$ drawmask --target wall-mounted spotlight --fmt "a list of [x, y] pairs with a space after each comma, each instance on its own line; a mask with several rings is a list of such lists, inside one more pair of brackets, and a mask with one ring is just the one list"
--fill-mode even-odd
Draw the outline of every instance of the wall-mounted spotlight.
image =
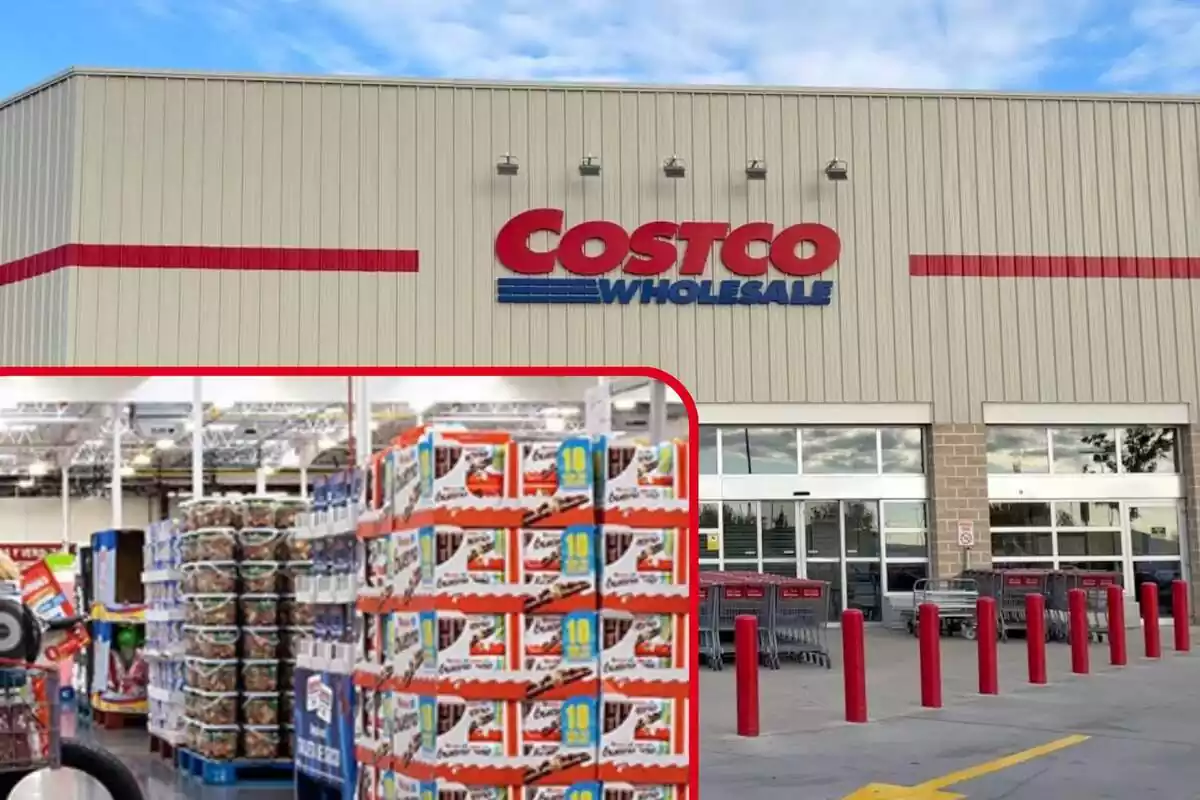
[[846, 161], [835, 158], [828, 162], [824, 170], [825, 174], [830, 181], [842, 181], [848, 179], [848, 166]]
[[665, 176], [669, 178], [682, 178], [686, 177], [687, 166], [685, 161], [677, 155], [673, 155], [663, 162], [663, 171]]
[[767, 165], [765, 160], [759, 159], [752, 159], [747, 164], [745, 171], [748, 178], [758, 180], [765, 179], [767, 175]]
[[497, 174], [509, 176], [517, 175], [519, 172], [519, 163], [515, 157], [506, 152], [499, 159], [496, 165]]
[[580, 161], [579, 168], [579, 172], [581, 176], [598, 176], [601, 172], [601, 163], [599, 158], [594, 156], [589, 153]]

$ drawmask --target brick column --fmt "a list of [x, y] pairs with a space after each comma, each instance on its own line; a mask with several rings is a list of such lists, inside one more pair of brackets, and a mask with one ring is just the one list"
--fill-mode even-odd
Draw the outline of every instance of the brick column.
[[986, 460], [986, 426], [979, 424], [933, 425], [929, 445], [930, 485], [932, 526], [931, 559], [931, 577], [949, 578], [958, 575], [964, 568], [962, 549], [957, 544], [958, 521], [973, 520], [976, 544], [969, 554], [970, 568], [985, 568], [991, 565]]
[[1197, 593], [1200, 589], [1200, 426], [1192, 426], [1180, 429], [1183, 478], [1185, 497], [1185, 517], [1183, 530], [1181, 530], [1181, 547], [1187, 559], [1187, 567], [1190, 580], [1191, 613], [1193, 622], [1200, 621], [1200, 614], [1198, 614]]

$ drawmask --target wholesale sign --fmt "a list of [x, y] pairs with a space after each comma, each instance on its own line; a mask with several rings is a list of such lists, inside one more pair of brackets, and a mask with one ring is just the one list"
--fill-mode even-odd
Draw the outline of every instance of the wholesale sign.
[[[499, 230], [494, 248], [500, 264], [520, 277], [497, 278], [497, 301], [504, 303], [575, 304], [654, 304], [828, 306], [832, 301], [833, 281], [818, 278], [838, 261], [841, 243], [836, 231], [819, 223], [803, 223], [778, 228], [770, 222], [750, 222], [734, 227], [723, 221], [648, 221], [630, 232], [617, 223], [603, 220], [586, 221], [564, 230], [564, 211], [557, 209], [533, 209], [516, 215]], [[537, 233], [548, 233], [554, 243], [548, 250], [533, 250], [529, 239]], [[714, 277], [708, 273], [709, 258], [715, 252], [728, 277]], [[559, 268], [570, 276], [548, 277]], [[755, 243], [764, 254], [752, 254]], [[661, 277], [675, 269], [677, 277]]]

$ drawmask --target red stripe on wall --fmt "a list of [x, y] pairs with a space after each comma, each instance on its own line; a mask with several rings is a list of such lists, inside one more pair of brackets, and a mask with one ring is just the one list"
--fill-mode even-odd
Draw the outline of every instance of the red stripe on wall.
[[294, 272], [416, 273], [419, 266], [418, 252], [414, 250], [386, 250], [194, 246], [68, 244], [0, 265], [0, 285], [14, 284], [67, 267], [98, 268], [234, 270]]
[[1156, 257], [994, 255], [910, 255], [909, 260], [910, 275], [928, 277], [998, 277], [1189, 279], [1200, 279], [1200, 258], [1193, 257], [1160, 258]]

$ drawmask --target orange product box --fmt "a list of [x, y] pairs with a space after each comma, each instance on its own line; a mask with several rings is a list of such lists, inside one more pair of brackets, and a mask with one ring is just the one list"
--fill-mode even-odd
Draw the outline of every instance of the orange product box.
[[423, 527], [419, 532], [422, 579], [420, 593], [432, 597], [435, 607], [477, 612], [492, 611], [519, 611], [522, 606], [522, 594], [514, 550], [511, 543], [516, 534], [508, 528], [463, 528], [445, 525]]
[[524, 693], [525, 679], [519, 667], [519, 657], [516, 643], [518, 615], [465, 613], [454, 611], [420, 612], [423, 654], [421, 668], [416, 675], [423, 692], [427, 680], [434, 680], [438, 691], [471, 698], [496, 698], [519, 699]]
[[459, 510], [489, 509], [509, 505], [505, 501], [514, 497], [516, 488], [512, 454], [513, 444], [508, 434], [498, 433], [435, 432], [427, 433], [420, 442], [418, 454], [422, 487], [420, 503], [436, 509]]
[[392, 715], [390, 726], [391, 736], [390, 741], [393, 766], [401, 773], [410, 766], [420, 751], [422, 739], [420, 696], [411, 693], [401, 692], [391, 692], [388, 705]]
[[602, 603], [605, 608], [686, 613], [690, 608], [688, 565], [683, 550], [683, 536], [678, 528], [635, 528], [617, 525], [603, 525], [600, 533], [604, 557], [601, 590]]
[[602, 517], [607, 522], [619, 522], [626, 520], [631, 524], [655, 528], [654, 519], [678, 518], [677, 525], [687, 525], [687, 449], [684, 443], [673, 441], [650, 445], [632, 440], [604, 439], [601, 446], [600, 500]]
[[401, 608], [410, 603], [421, 586], [424, 577], [422, 544], [417, 530], [402, 530], [390, 534], [387, 538], [390, 544], [389, 555], [389, 568], [392, 596]]
[[422, 697], [418, 698], [421, 732], [419, 756], [423, 762], [434, 764], [439, 772], [463, 764], [508, 768], [513, 766], [519, 756], [518, 741], [519, 722], [514, 703], [498, 700], [470, 700], [450, 696]]
[[599, 764], [601, 778], [605, 780], [627, 780], [631, 783], [686, 783], [688, 758], [686, 745], [687, 701], [676, 698], [636, 698], [607, 693], [601, 698], [600, 711], [601, 720]]
[[518, 493], [523, 511], [522, 526], [527, 527], [563, 527], [570, 524], [593, 522], [595, 485], [593, 450], [595, 442], [587, 436], [574, 436], [551, 442], [524, 442], [517, 445], [520, 461], [518, 473], [519, 484]]
[[598, 566], [595, 525], [582, 524], [560, 529], [525, 529], [519, 532], [521, 582], [525, 588], [523, 610], [527, 613], [560, 613], [579, 610], [595, 610], [597, 603]]
[[587, 780], [595, 780], [598, 742], [598, 726], [597, 701], [594, 695], [563, 700], [543, 701], [528, 701], [521, 704], [521, 753], [525, 770], [523, 783], [528, 784], [572, 784]]
[[675, 614], [635, 614], [605, 610], [601, 614], [602, 640], [600, 654], [601, 679], [606, 690], [615, 689], [623, 694], [638, 695], [686, 697], [688, 693], [689, 671], [687, 667], [687, 616]]
[[426, 646], [425, 640], [436, 635], [436, 627], [432, 624], [427, 631], [423, 626], [421, 615], [415, 612], [393, 612], [386, 616], [386, 639], [388, 643], [387, 659], [386, 664], [390, 667], [394, 686], [401, 691], [407, 690], [418, 676], [425, 676], [433, 673], [433, 667], [425, 662], [429, 650]]
[[595, 612], [583, 611], [559, 615], [526, 615], [522, 616], [521, 641], [522, 664], [524, 680], [524, 699], [529, 700], [559, 700], [588, 695], [595, 695], [598, 691], [599, 662], [598, 653], [598, 619]]
[[391, 474], [383, 489], [385, 504], [390, 510], [394, 524], [404, 525], [412, 516], [420, 504], [423, 487], [421, 476], [419, 443], [423, 433], [423, 429], [415, 429], [398, 438], [389, 453], [390, 468], [385, 471]]
[[686, 796], [685, 787], [673, 784], [643, 785], [606, 781], [603, 785], [602, 794], [597, 794], [597, 800], [683, 800]]

